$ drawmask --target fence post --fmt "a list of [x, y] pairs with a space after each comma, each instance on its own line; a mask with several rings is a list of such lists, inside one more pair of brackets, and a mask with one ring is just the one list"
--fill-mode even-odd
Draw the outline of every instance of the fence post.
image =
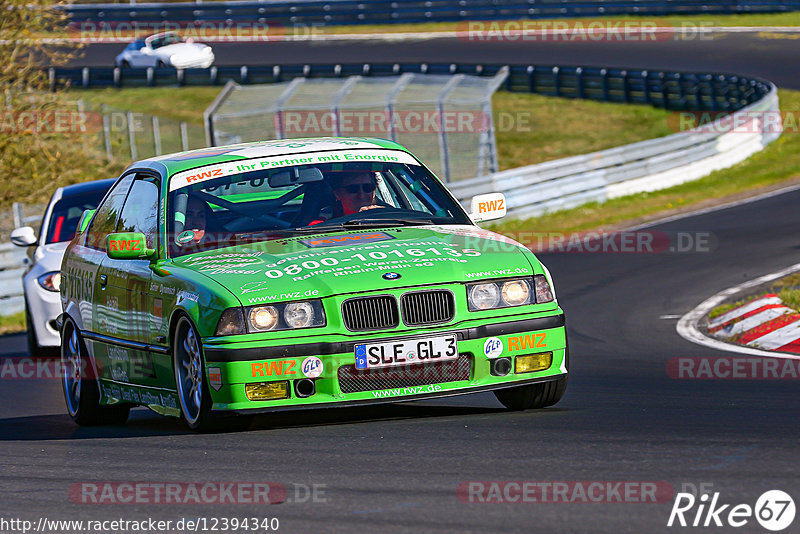
[[102, 104], [103, 122], [103, 130], [104, 142], [107, 158], [110, 162], [113, 158], [112, 146], [111, 137], [111, 132], [110, 119], [108, 115], [108, 108], [106, 104]]
[[188, 138], [188, 131], [186, 122], [180, 122], [180, 126], [181, 146], [183, 151], [189, 151]]
[[536, 67], [532, 65], [527, 67], [528, 80], [529, 92], [534, 93], [536, 92], [535, 87], [535, 79]]
[[451, 177], [450, 172], [449, 147], [448, 146], [447, 133], [445, 129], [444, 110], [444, 101], [460, 82], [464, 79], [464, 74], [459, 74], [452, 77], [441, 89], [437, 98], [437, 108], [439, 116], [439, 133], [440, 155], [442, 170], [445, 181], [449, 182]]
[[24, 221], [23, 204], [20, 202], [14, 202], [12, 205], [14, 228], [18, 228], [22, 226]]
[[154, 143], [155, 153], [158, 156], [162, 155], [162, 151], [159, 120], [157, 116], [153, 115], [152, 118], [152, 123]]
[[659, 78], [661, 90], [662, 100], [662, 104], [665, 110], [670, 109], [669, 84], [667, 77], [665, 72], [661, 71], [658, 76]]
[[652, 104], [649, 83], [649, 71], [643, 69], [642, 74], [644, 94], [645, 103]]
[[128, 123], [128, 128], [130, 149], [131, 159], [135, 162], [138, 158], [138, 152], [136, 147], [136, 143], [134, 127], [133, 122], [133, 116], [132, 112], [128, 111], [126, 115]]

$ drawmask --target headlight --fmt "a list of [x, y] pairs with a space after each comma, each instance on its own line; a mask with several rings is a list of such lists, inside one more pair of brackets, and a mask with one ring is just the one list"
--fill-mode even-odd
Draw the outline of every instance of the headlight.
[[546, 276], [542, 275], [535, 275], [534, 279], [536, 298], [536, 303], [541, 303], [552, 302], [554, 299], [554, 295]]
[[287, 325], [293, 328], [301, 328], [308, 327], [313, 322], [314, 316], [314, 311], [312, 305], [306, 301], [301, 303], [291, 303], [287, 305], [284, 311], [284, 319]]
[[61, 275], [60, 271], [52, 271], [54, 272], [49, 272], [42, 275], [37, 278], [38, 283], [46, 290], [54, 292], [58, 292], [60, 289]]
[[311, 301], [296, 302], [248, 307], [245, 311], [249, 333], [258, 332], [306, 328], [324, 326], [326, 323], [325, 316], [321, 301], [315, 300]]
[[486, 284], [478, 284], [474, 285], [469, 288], [469, 301], [470, 307], [479, 310], [495, 308], [497, 307], [500, 299], [500, 294], [497, 285], [494, 283], [488, 283]]
[[533, 282], [530, 278], [501, 281], [467, 284], [469, 310], [474, 311], [520, 306], [534, 303], [533, 296]]
[[246, 333], [245, 323], [242, 308], [237, 307], [235, 308], [230, 308], [224, 311], [219, 319], [217, 327], [215, 331], [215, 336], [242, 334]]
[[272, 306], [260, 306], [250, 309], [249, 316], [250, 325], [255, 329], [261, 331], [271, 330], [278, 324], [278, 313], [276, 308]]

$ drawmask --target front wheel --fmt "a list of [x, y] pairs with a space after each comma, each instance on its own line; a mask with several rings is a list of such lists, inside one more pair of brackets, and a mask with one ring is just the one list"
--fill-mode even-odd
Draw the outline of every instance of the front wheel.
[[507, 408], [514, 410], [538, 409], [554, 405], [563, 397], [567, 387], [568, 377], [565, 376], [556, 380], [547, 382], [514, 387], [498, 390], [494, 392], [498, 400]]
[[62, 382], [66, 403], [70, 417], [79, 425], [86, 426], [121, 424], [128, 419], [130, 408], [129, 404], [122, 404], [106, 406], [100, 404], [100, 395], [98, 381], [94, 376], [85, 346], [76, 326], [71, 320], [67, 320], [62, 330], [61, 354]]
[[214, 426], [211, 411], [211, 397], [206, 383], [204, 379], [205, 369], [202, 353], [200, 338], [190, 320], [186, 317], [181, 317], [176, 326], [173, 346], [174, 366], [177, 389], [180, 405], [182, 418], [192, 430], [209, 430]]

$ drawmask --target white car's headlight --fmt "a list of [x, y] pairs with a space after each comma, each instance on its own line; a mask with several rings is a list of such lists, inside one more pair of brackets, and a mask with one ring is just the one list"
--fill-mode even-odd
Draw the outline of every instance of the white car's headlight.
[[518, 306], [530, 304], [552, 302], [554, 298], [548, 282], [544, 275], [536, 275], [532, 278], [527, 278], [475, 283], [467, 285], [468, 303], [470, 311], [476, 311]]
[[48, 291], [55, 292], [60, 291], [61, 273], [60, 271], [53, 271], [44, 274], [38, 277], [37, 280], [40, 286]]

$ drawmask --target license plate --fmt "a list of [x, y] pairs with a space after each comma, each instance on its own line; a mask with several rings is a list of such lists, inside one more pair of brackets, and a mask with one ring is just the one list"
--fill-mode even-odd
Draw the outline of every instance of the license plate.
[[367, 369], [398, 366], [452, 360], [458, 357], [456, 335], [449, 335], [439, 337], [411, 339], [392, 342], [369, 344], [361, 344], [355, 345], [355, 369]]

